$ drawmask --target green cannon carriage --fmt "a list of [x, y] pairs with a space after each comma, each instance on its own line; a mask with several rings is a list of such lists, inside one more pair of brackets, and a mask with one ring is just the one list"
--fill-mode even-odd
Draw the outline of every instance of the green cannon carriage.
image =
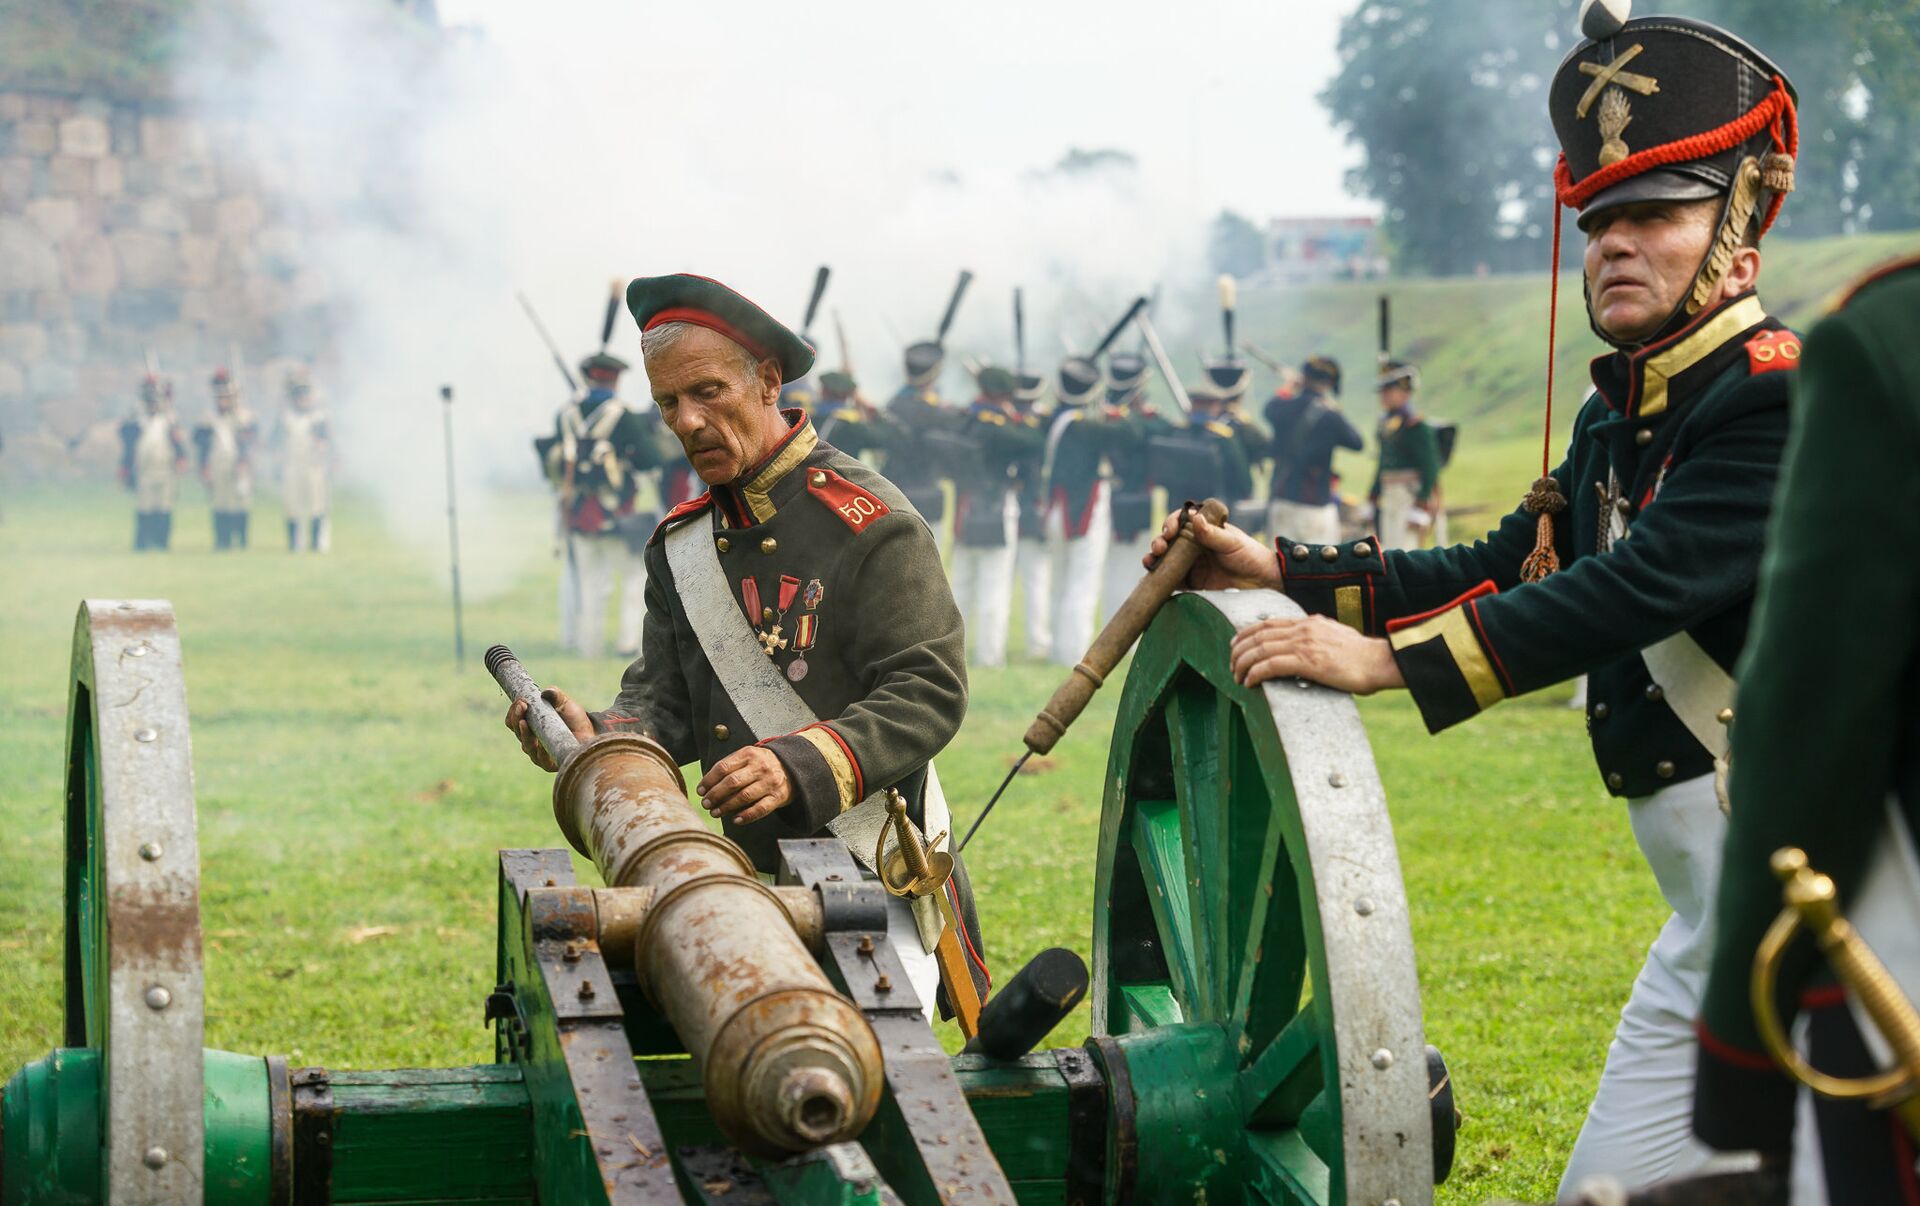
[[602, 870], [606, 887], [579, 885], [564, 849], [500, 851], [497, 987], [473, 1008], [495, 1031], [491, 1065], [346, 1073], [203, 1048], [203, 984], [193, 795], [181, 645], [166, 603], [97, 601], [82, 605], [75, 628], [66, 792], [65, 1032], [56, 1050], [15, 1073], [0, 1104], [0, 1203], [910, 1203], [1427, 1203], [1451, 1162], [1455, 1116], [1443, 1066], [1424, 1038], [1407, 905], [1382, 789], [1351, 699], [1292, 681], [1239, 688], [1224, 660], [1234, 630], [1294, 606], [1270, 591], [1180, 594], [1159, 612], [1130, 665], [1111, 742], [1098, 854], [1091, 991], [1093, 1037], [1083, 1046], [1000, 1057], [944, 1054], [886, 940], [884, 896], [837, 841], [783, 842], [783, 873], [771, 887], [729, 868], [725, 842], [706, 832], [669, 760], [642, 738], [605, 738], [582, 747], [555, 779], [556, 813], [568, 838]]

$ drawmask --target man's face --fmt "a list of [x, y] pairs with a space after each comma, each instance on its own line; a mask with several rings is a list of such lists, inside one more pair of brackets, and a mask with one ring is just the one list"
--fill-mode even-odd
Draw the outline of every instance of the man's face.
[[1597, 216], [1588, 229], [1584, 268], [1595, 323], [1611, 339], [1628, 345], [1650, 338], [1679, 304], [1688, 291], [1716, 233], [1720, 201], [1711, 199], [1687, 202], [1645, 202], [1614, 207]]
[[1389, 411], [1399, 411], [1408, 405], [1411, 399], [1411, 392], [1405, 385], [1390, 385], [1379, 390], [1379, 397], [1383, 409]]
[[694, 471], [708, 485], [731, 483], [763, 458], [786, 430], [778, 411], [779, 369], [772, 360], [761, 361], [754, 373], [747, 370], [738, 347], [719, 333], [697, 326], [644, 362], [660, 416], [678, 438]]

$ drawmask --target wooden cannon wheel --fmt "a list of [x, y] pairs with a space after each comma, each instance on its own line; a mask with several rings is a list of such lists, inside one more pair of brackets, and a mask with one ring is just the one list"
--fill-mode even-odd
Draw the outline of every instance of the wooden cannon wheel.
[[1107, 1178], [1108, 1200], [1430, 1203], [1434, 1173], [1426, 1052], [1406, 898], [1382, 789], [1355, 705], [1346, 694], [1290, 680], [1242, 689], [1229, 673], [1227, 648], [1235, 631], [1265, 617], [1301, 614], [1295, 604], [1270, 590], [1177, 595], [1162, 609], [1136, 652], [1122, 695], [1109, 758], [1096, 883], [1092, 1047], [1131, 1084], [1113, 1086]]

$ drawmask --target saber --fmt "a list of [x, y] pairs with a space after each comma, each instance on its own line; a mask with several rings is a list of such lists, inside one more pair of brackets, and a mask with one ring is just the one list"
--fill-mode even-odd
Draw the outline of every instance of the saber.
[[1378, 299], [1378, 355], [1380, 370], [1384, 371], [1390, 356], [1390, 296], [1382, 293]]
[[1024, 312], [1022, 290], [1016, 285], [1013, 296], [1014, 328], [1016, 351], [1016, 371], [1025, 374], [1026, 350]]
[[1147, 347], [1158, 367], [1176, 404], [1183, 414], [1191, 415], [1191, 402], [1161, 341], [1149, 317], [1144, 312], [1137, 315], [1135, 319]]
[[962, 270], [938, 328], [935, 343], [943, 346], [947, 335], [956, 316], [958, 307], [973, 277], [971, 270]]
[[809, 338], [810, 330], [827, 287], [830, 275], [830, 267], [824, 264], [818, 267], [799, 333], [802, 339], [811, 342]]
[[549, 351], [556, 367], [566, 382], [571, 393], [579, 393], [579, 386], [551, 336], [533, 308], [523, 291], [516, 290], [515, 295], [521, 306]]
[[1132, 648], [1165, 601], [1181, 588], [1201, 551], [1188, 520], [1195, 509], [1215, 526], [1226, 522], [1230, 510], [1224, 502], [1209, 498], [1202, 505], [1182, 507], [1180, 528], [1167, 553], [1142, 577], [1026, 731], [1023, 739], [1025, 750], [956, 848], [963, 852], [1022, 767], [1033, 754], [1049, 754], [1121, 659]]

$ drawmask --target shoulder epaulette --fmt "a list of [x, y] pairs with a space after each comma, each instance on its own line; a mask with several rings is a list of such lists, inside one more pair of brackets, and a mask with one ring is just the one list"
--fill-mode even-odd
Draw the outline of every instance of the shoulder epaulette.
[[821, 468], [806, 469], [808, 493], [832, 510], [853, 532], [863, 531], [875, 520], [890, 513], [890, 508], [878, 497], [832, 470]]
[[705, 510], [713, 504], [711, 492], [709, 491], [688, 499], [669, 510], [657, 526], [649, 542], [660, 539], [667, 529], [681, 521]]
[[1218, 421], [1210, 421], [1205, 424], [1206, 430], [1220, 437], [1229, 439], [1234, 438], [1234, 430], [1229, 424]]
[[1793, 368], [1797, 365], [1801, 352], [1800, 338], [1790, 330], [1762, 330], [1746, 342], [1750, 373], [1754, 375]]
[[1920, 253], [1891, 261], [1876, 267], [1849, 285], [1834, 304], [1833, 310], [1844, 309], [1865, 288], [1887, 278], [1907, 271], [1920, 270]]

